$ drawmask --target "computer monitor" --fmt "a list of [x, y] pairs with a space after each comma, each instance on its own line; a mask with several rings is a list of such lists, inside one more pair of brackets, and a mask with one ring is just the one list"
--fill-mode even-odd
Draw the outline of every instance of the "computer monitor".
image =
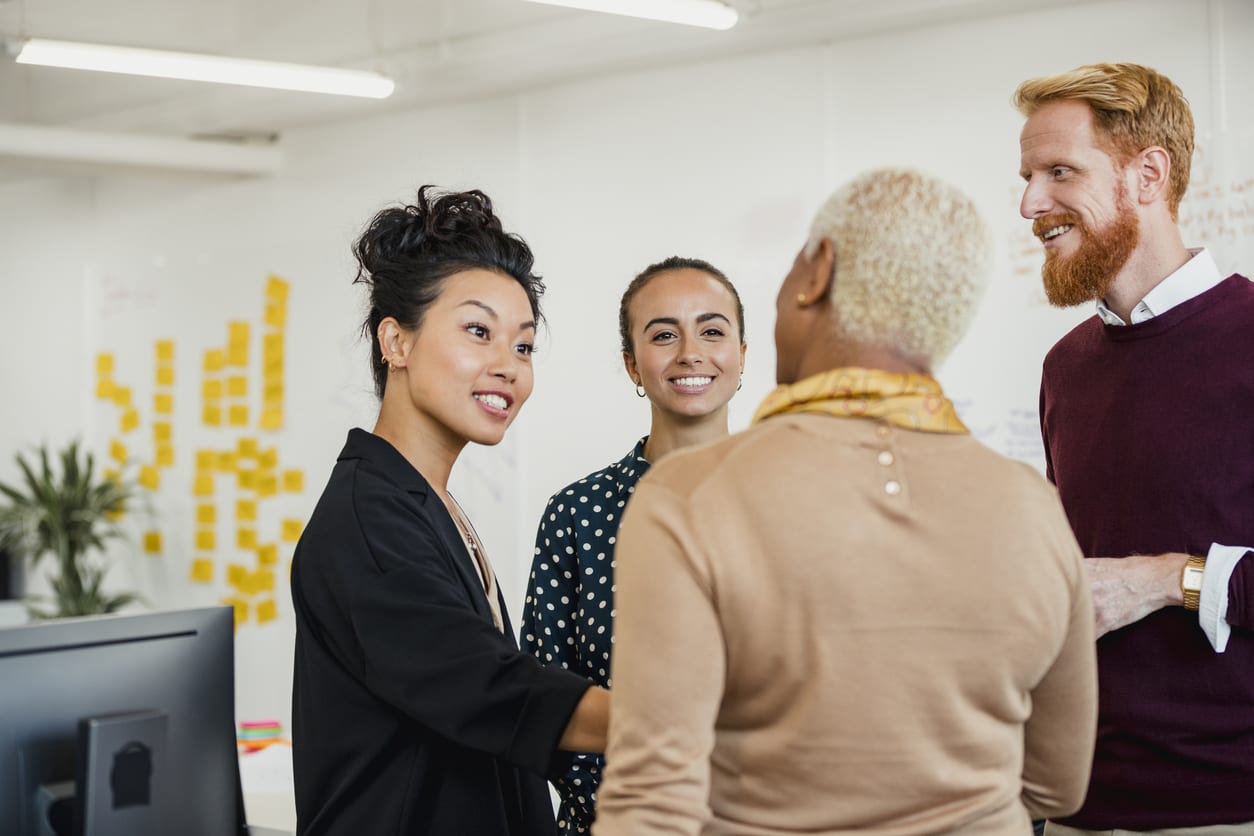
[[66, 619], [0, 629], [0, 831], [17, 836], [168, 836], [237, 836], [242, 818], [234, 718], [233, 611], [228, 606], [155, 613]]

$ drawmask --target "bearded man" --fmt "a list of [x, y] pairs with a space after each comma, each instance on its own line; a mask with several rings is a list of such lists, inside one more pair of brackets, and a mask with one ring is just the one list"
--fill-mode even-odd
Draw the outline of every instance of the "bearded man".
[[1179, 87], [1150, 68], [1127, 63], [1091, 65], [1021, 84], [1013, 100], [1027, 120], [1021, 134], [1021, 174], [1027, 182], [1020, 209], [1045, 247], [1043, 277], [1048, 299], [1060, 307], [1095, 301], [1098, 313], [1061, 338], [1044, 360], [1040, 406], [1047, 467], [1084, 554], [1095, 609], [1099, 676], [1099, 718], [1094, 764], [1086, 802], [1078, 813], [1048, 826], [1047, 833], [1254, 834], [1254, 556], [1254, 367], [1254, 285], [1240, 274], [1223, 277], [1206, 249], [1187, 249], [1178, 226], [1178, 208], [1188, 184], [1193, 144], [1193, 116]]

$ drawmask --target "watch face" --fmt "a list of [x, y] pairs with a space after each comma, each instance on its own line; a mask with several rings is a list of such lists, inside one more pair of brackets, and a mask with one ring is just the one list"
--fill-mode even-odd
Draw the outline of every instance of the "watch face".
[[1203, 570], [1195, 567], [1187, 567], [1184, 571], [1182, 579], [1182, 587], [1186, 590], [1196, 591], [1202, 589]]

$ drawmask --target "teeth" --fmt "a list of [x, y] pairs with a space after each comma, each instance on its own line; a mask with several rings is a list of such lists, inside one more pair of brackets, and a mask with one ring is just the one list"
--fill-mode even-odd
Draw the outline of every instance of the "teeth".
[[696, 387], [706, 385], [712, 382], [713, 378], [709, 376], [695, 376], [693, 377], [686, 377], [675, 379], [674, 383], [680, 386], [689, 387]]
[[475, 394], [474, 397], [488, 405], [503, 410], [507, 408], [507, 403], [504, 397], [494, 394]]
[[1042, 236], [1042, 240], [1049, 240], [1072, 229], [1074, 225], [1064, 225], [1055, 227], [1045, 232]]

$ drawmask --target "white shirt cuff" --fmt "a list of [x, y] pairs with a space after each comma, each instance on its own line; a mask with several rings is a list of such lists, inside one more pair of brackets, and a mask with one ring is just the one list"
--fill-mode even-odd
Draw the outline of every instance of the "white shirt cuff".
[[1199, 623], [1215, 651], [1220, 654], [1225, 651], [1231, 630], [1226, 618], [1229, 600], [1228, 595], [1229, 581], [1239, 561], [1251, 548], [1226, 546], [1215, 543], [1209, 550], [1204, 568], [1199, 610]]

